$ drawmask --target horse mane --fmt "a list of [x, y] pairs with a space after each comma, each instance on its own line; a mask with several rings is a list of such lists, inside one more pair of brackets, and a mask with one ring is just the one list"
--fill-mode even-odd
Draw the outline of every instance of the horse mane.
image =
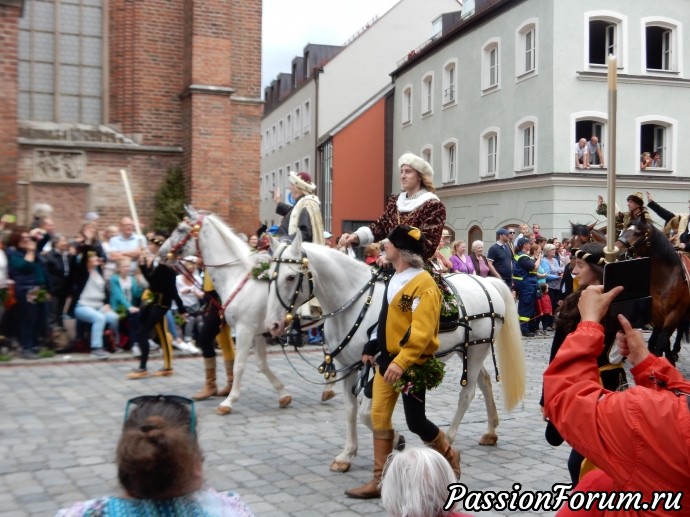
[[256, 262], [250, 259], [251, 250], [248, 245], [232, 232], [231, 228], [216, 215], [209, 212], [205, 217], [205, 223], [210, 223], [218, 232], [236, 258], [245, 262], [248, 266], [252, 266]]
[[662, 231], [657, 228], [643, 219], [643, 217], [637, 223], [637, 228], [644, 232], [649, 231], [649, 235], [650, 255], [661, 260], [668, 265], [676, 267], [681, 265], [681, 261], [679, 256], [674, 247]]

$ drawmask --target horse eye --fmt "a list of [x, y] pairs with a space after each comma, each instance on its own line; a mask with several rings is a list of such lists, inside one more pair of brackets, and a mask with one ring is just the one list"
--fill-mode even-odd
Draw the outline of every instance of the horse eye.
[[287, 280], [291, 282], [295, 280], [296, 278], [296, 276], [294, 275], [289, 275], [287, 278]]

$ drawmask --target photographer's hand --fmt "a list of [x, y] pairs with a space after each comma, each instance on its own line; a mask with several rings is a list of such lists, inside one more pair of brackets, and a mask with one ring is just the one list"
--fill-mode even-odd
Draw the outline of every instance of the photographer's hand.
[[582, 293], [578, 305], [578, 309], [580, 313], [582, 321], [600, 322], [606, 314], [610, 304], [617, 295], [623, 290], [623, 286], [617, 286], [607, 292], [603, 292], [603, 286], [588, 286]]
[[644, 341], [641, 331], [633, 328], [625, 317], [622, 314], [617, 316], [623, 330], [618, 332], [616, 336], [618, 349], [621, 355], [627, 357], [633, 367], [641, 363], [649, 355], [649, 351]]

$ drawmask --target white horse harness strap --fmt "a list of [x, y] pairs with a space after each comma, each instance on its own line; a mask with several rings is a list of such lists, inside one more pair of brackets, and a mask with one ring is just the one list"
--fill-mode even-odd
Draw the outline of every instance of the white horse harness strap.
[[[494, 341], [495, 325], [496, 319], [505, 320], [502, 315], [496, 314], [491, 297], [485, 286], [477, 279], [470, 275], [466, 275], [479, 285], [486, 295], [489, 306], [489, 311], [484, 313], [469, 315], [459, 292], [451, 282], [446, 281], [446, 283], [452, 291], [458, 302], [458, 306], [460, 313], [460, 321], [465, 323], [464, 327], [465, 335], [463, 342], [456, 345], [449, 350], [440, 354], [436, 354], [436, 357], [443, 357], [452, 353], [460, 350], [462, 354], [463, 366], [463, 371], [461, 381], [462, 386], [467, 385], [467, 360], [470, 345], [485, 344], [489, 343], [491, 346], [492, 358], [496, 374], [496, 381], [500, 382], [500, 377], [496, 360], [494, 346]], [[483, 318], [490, 318], [491, 322], [491, 329], [489, 338], [469, 340], [469, 333], [471, 329], [467, 322]]]

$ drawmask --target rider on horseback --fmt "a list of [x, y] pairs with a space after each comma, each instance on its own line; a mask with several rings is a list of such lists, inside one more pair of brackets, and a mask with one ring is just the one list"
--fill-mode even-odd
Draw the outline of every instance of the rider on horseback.
[[649, 209], [650, 208], [665, 221], [664, 233], [668, 236], [670, 241], [678, 248], [682, 250], [686, 253], [690, 252], [690, 236], [688, 230], [688, 223], [690, 218], [690, 214], [674, 214], [659, 205], [654, 201], [650, 192], [646, 191]]
[[[626, 199], [629, 212], [616, 212], [616, 225], [619, 230], [625, 229], [634, 221], [642, 216], [648, 223], [652, 224], [652, 217], [644, 206], [643, 194], [639, 191], [629, 195]], [[608, 208], [601, 195], [599, 195], [596, 213], [602, 215], [607, 216]]]

